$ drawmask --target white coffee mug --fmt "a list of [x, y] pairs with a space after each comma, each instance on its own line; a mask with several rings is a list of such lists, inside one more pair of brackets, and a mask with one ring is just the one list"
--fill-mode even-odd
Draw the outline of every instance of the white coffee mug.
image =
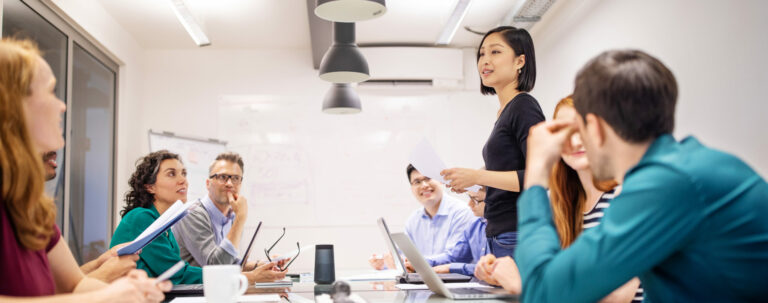
[[209, 265], [203, 267], [203, 273], [204, 295], [207, 302], [236, 302], [239, 296], [243, 295], [246, 291], [249, 283], [246, 277], [240, 273], [240, 266], [234, 265]]

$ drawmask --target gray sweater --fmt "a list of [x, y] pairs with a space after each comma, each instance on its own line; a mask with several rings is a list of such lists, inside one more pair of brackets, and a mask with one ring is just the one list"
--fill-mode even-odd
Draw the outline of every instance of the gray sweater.
[[172, 229], [178, 243], [181, 258], [192, 265], [201, 267], [205, 265], [230, 264], [236, 264], [238, 261], [237, 251], [229, 240], [225, 238], [221, 239], [217, 244], [210, 216], [200, 200], [192, 202], [196, 204], [190, 208], [187, 215], [172, 227]]

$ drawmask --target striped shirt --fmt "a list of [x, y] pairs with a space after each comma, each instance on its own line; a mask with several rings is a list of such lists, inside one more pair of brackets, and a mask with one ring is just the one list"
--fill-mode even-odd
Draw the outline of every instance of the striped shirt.
[[[585, 213], [583, 219], [583, 229], [586, 230], [599, 225], [600, 221], [604, 215], [604, 211], [610, 206], [610, 201], [616, 196], [613, 189], [609, 191], [602, 194], [598, 201], [589, 212]], [[641, 284], [638, 288], [636, 292], [635, 297], [632, 301], [634, 303], [639, 303], [643, 301], [643, 297], [644, 291]]]

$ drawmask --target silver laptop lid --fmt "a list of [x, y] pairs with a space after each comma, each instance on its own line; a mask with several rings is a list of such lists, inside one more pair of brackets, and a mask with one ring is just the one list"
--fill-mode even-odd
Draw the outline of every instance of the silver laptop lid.
[[423, 257], [407, 235], [404, 233], [395, 233], [390, 236], [408, 259], [416, 271], [421, 277], [430, 290], [437, 294], [441, 295], [448, 298], [453, 298], [452, 294], [432, 268]]
[[384, 237], [387, 246], [389, 251], [393, 258], [397, 270], [400, 271], [404, 277], [407, 273], [404, 263], [400, 255], [396, 245], [391, 236], [391, 233], [388, 227], [383, 218], [379, 218], [377, 221], [380, 230]]
[[255, 238], [259, 231], [262, 224], [261, 220], [257, 226], [246, 250], [240, 263], [241, 266], [241, 270], [244, 270], [254, 242]]

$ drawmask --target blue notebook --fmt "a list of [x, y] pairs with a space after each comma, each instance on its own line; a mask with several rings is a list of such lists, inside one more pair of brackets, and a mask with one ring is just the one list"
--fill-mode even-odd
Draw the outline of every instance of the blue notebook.
[[150, 243], [160, 235], [166, 231], [185, 216], [188, 210], [194, 203], [192, 202], [184, 203], [180, 200], [178, 200], [135, 239], [128, 245], [118, 250], [117, 253], [120, 256], [125, 255], [134, 254]]

